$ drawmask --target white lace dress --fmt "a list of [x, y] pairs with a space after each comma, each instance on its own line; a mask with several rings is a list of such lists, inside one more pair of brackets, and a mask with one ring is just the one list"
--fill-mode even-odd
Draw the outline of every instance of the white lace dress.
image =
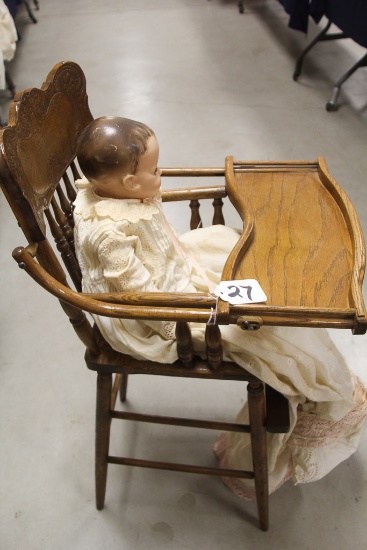
[[[258, 332], [246, 332], [235, 326], [221, 326], [225, 360], [233, 360], [285, 395], [289, 398], [291, 414], [291, 431], [287, 434], [268, 434], [269, 483], [271, 493], [291, 477], [295, 483], [319, 479], [356, 450], [360, 439], [367, 410], [366, 390], [360, 381], [353, 377], [344, 360], [324, 329], [307, 329], [263, 326]], [[146, 201], [100, 198], [86, 181], [80, 180], [74, 213], [76, 249], [83, 276], [83, 288], [84, 292], [137, 291], [208, 291], [209, 282], [218, 285], [225, 260], [239, 238], [236, 230], [222, 226], [214, 226], [189, 232], [178, 239], [163, 215], [160, 199]], [[95, 320], [103, 335], [113, 348], [138, 358], [152, 359], [162, 362], [173, 362], [177, 357], [173, 324], [168, 322], [115, 319], [95, 316]], [[223, 466], [250, 470], [252, 466], [248, 435], [225, 432], [218, 440], [215, 450]], [[226, 482], [237, 495], [246, 498], [254, 498], [253, 484], [247, 480], [227, 479]], [[191, 324], [195, 349], [202, 354], [205, 349], [205, 325]], [[238, 415], [238, 421], [246, 421], [248, 412], [246, 404]]]

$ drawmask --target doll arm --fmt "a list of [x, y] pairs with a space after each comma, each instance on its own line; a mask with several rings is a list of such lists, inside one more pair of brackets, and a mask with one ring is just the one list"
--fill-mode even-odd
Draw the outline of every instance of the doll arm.
[[124, 233], [114, 232], [103, 239], [98, 246], [98, 258], [103, 270], [103, 275], [108, 284], [109, 290], [121, 292], [125, 291], [148, 292], [152, 291], [156, 292], [159, 290], [151, 280], [151, 275], [141, 259], [141, 245], [138, 237], [134, 236], [126, 236]]
[[[158, 292], [159, 290], [151, 280], [151, 274], [144, 265], [141, 259], [141, 245], [138, 237], [113, 232], [103, 239], [98, 248], [98, 257], [103, 270], [103, 276], [107, 283], [108, 290], [120, 292], [126, 291], [141, 292]], [[166, 321], [152, 321], [147, 320], [139, 322], [148, 326], [166, 339], [171, 339], [175, 338], [175, 323]]]

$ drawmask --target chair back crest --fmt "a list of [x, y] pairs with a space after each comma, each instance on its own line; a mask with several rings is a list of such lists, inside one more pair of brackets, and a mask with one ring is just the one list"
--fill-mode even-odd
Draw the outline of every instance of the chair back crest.
[[[78, 65], [72, 62], [61, 62], [55, 66], [40, 89], [33, 88], [17, 93], [10, 107], [8, 126], [0, 132], [0, 143], [1, 151], [0, 158], [1, 184], [21, 227], [29, 242], [38, 242], [46, 238], [46, 226], [44, 214], [52, 201], [56, 189], [60, 195], [59, 184], [70, 164], [76, 177], [78, 176], [73, 161], [75, 157], [78, 137], [83, 129], [93, 118], [89, 109], [84, 73]], [[61, 199], [67, 209], [65, 198], [71, 203], [75, 197], [75, 192], [69, 182], [64, 179], [67, 195]]]
[[[50, 231], [57, 248], [77, 291], [81, 290], [81, 274], [75, 253], [73, 234], [73, 203], [76, 197], [76, 192], [72, 182], [80, 176], [74, 162], [78, 137], [82, 131], [93, 118], [89, 109], [85, 75], [79, 66], [72, 62], [61, 62], [52, 69], [40, 89], [32, 88], [17, 93], [9, 111], [9, 123], [0, 133], [0, 185], [30, 246], [29, 251], [49, 275], [68, 287], [66, 275], [57, 255], [45, 232]], [[60, 300], [61, 305], [79, 337], [93, 355], [99, 354], [99, 350], [92, 327], [84, 312], [79, 308]]]

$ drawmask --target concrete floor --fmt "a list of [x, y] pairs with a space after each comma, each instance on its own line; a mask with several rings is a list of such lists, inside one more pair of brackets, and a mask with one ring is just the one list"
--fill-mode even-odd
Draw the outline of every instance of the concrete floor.
[[[324, 109], [335, 81], [365, 52], [350, 40], [319, 44], [307, 60], [298, 83], [291, 80], [296, 57], [319, 28], [311, 22], [308, 37], [287, 28], [287, 15], [276, 0], [247, 0], [247, 14], [238, 14], [236, 0], [152, 0], [148, 2], [110, 0], [42, 0], [36, 26], [22, 11], [17, 21], [22, 37], [10, 70], [18, 89], [39, 86], [55, 63], [73, 59], [86, 73], [91, 110], [95, 116], [114, 114], [144, 121], [154, 128], [161, 145], [161, 166], [222, 166], [226, 155], [245, 160], [314, 159], [325, 156], [332, 176], [343, 186], [356, 206], [365, 234], [367, 229], [367, 69], [361, 69], [343, 86], [338, 113], [329, 113]], [[1, 550], [122, 549], [235, 549], [366, 550], [367, 468], [367, 436], [356, 454], [318, 482], [294, 487], [290, 481], [271, 497], [271, 526], [267, 534], [258, 530], [255, 504], [238, 500], [219, 479], [110, 466], [105, 510], [99, 513], [94, 506], [93, 462], [95, 375], [84, 366], [83, 349], [57, 303], [18, 269], [11, 257], [12, 248], [25, 242], [4, 200], [0, 196], [1, 331], [0, 366], [1, 463], [0, 544]], [[163, 415], [173, 403], [177, 414], [219, 415], [231, 420], [243, 401], [245, 389], [237, 385], [212, 383], [212, 394], [200, 384], [180, 382], [178, 398], [169, 381], [136, 379], [131, 382], [128, 406], [133, 410], [139, 400]], [[180, 437], [173, 429], [171, 442], [159, 429], [116, 426], [114, 451], [124, 447], [138, 454], [147, 449], [153, 457], [192, 453], [192, 462], [216, 463], [211, 450], [217, 435], [187, 430]], [[333, 334], [351, 366], [367, 381], [366, 338], [341, 331]], [[173, 208], [167, 214], [180, 232], [186, 229]], [[2, 114], [6, 116], [6, 96], [2, 93]]]

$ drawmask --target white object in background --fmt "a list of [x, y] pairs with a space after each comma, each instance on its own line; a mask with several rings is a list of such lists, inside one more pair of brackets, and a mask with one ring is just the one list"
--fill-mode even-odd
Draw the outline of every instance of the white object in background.
[[6, 87], [5, 70], [4, 61], [9, 61], [13, 59], [16, 48], [17, 33], [13, 18], [3, 0], [0, 0], [0, 89], [5, 89]]

